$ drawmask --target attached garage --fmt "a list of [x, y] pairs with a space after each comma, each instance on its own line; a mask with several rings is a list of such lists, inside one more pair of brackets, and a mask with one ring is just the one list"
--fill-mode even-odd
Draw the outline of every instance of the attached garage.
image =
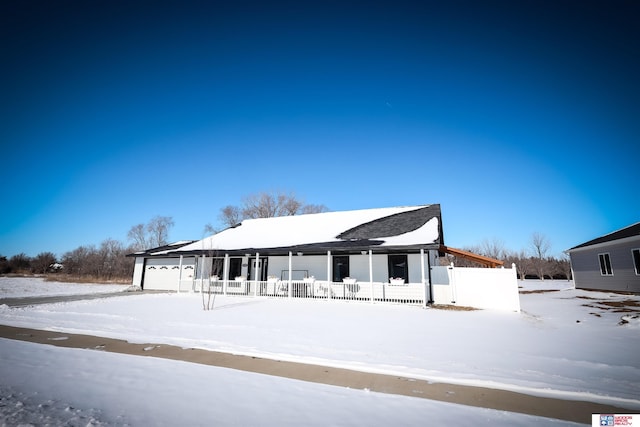
[[186, 278], [190, 271], [192, 272], [194, 268], [194, 258], [183, 259], [181, 266], [179, 258], [160, 258], [158, 259], [146, 259], [143, 283], [153, 283], [153, 289], [162, 290], [176, 290], [179, 282], [182, 278]]
[[169, 251], [173, 251], [194, 241], [181, 241], [175, 243], [147, 251], [134, 253], [128, 256], [135, 256], [136, 260], [134, 270], [133, 285], [144, 289], [145, 283], [153, 285], [149, 289], [160, 290], [178, 290], [179, 281], [192, 280], [195, 268], [195, 258], [191, 257], [171, 257], [160, 257], [156, 258], [146, 257], [150, 255], [161, 255]]

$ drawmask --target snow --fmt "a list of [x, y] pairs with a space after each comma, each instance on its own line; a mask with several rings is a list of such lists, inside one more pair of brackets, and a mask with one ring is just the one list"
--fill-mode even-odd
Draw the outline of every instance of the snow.
[[[521, 294], [522, 313], [490, 311], [448, 311], [410, 306], [328, 301], [217, 296], [213, 311], [203, 311], [201, 297], [196, 294], [144, 294], [15, 308], [0, 305], [0, 324], [119, 338], [139, 343], [160, 343], [414, 377], [432, 381], [481, 386], [565, 399], [578, 399], [640, 409], [640, 362], [636, 356], [640, 347], [640, 321], [637, 312], [618, 312], [614, 304], [640, 305], [640, 296], [577, 290], [568, 281], [520, 282], [523, 291], [547, 290], [551, 292]], [[128, 425], [349, 425], [428, 424], [489, 425], [576, 424], [506, 412], [343, 388], [169, 360], [112, 354], [94, 350], [62, 348], [0, 339], [0, 417], [5, 424]], [[39, 280], [0, 278], [0, 296], [16, 296], [21, 283], [31, 295], [50, 284]], [[94, 285], [63, 285], [95, 290]]]
[[35, 296], [50, 296], [73, 295], [79, 295], [93, 293], [105, 293], [120, 292], [126, 290], [127, 286], [115, 284], [98, 284], [76, 283], [70, 283], [47, 281], [43, 278], [6, 277], [0, 277], [0, 298], [17, 298]]

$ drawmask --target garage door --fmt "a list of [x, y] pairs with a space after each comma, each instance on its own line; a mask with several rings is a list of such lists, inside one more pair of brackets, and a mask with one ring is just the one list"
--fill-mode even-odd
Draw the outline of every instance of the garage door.
[[145, 267], [143, 289], [148, 290], [176, 290], [180, 276], [179, 258], [164, 258], [160, 259], [147, 259]]

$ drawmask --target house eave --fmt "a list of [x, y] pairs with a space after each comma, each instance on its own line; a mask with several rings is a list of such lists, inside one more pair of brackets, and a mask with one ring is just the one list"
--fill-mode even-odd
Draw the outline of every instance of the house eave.
[[369, 241], [365, 242], [354, 242], [351, 244], [345, 244], [345, 242], [329, 242], [322, 244], [299, 245], [286, 247], [258, 248], [253, 247], [227, 250], [223, 249], [203, 249], [188, 251], [175, 251], [163, 256], [179, 257], [180, 255], [187, 256], [223, 256], [227, 255], [232, 256], [240, 256], [260, 254], [260, 256], [286, 256], [290, 252], [295, 254], [312, 255], [325, 255], [330, 251], [331, 253], [352, 254], [360, 254], [364, 251], [368, 252], [370, 249], [375, 254], [397, 253], [401, 252], [408, 253], [418, 253], [421, 249], [426, 250], [439, 250], [440, 246], [439, 243], [404, 245], [391, 246], [382, 244], [382, 241]]
[[584, 246], [579, 246], [566, 250], [565, 253], [570, 254], [575, 252], [579, 252], [592, 250], [596, 250], [600, 248], [605, 248], [620, 244], [624, 244], [636, 241], [640, 242], [640, 235], [630, 236], [631, 237], [622, 238], [614, 240], [609, 240], [604, 242], [596, 243]]

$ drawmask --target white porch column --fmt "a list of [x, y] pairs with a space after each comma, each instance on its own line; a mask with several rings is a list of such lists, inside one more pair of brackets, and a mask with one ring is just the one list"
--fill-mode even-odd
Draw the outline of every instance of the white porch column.
[[[258, 276], [259, 258], [259, 254], [257, 251], [255, 259], [254, 279], [255, 285], [254, 292], [254, 296], [257, 296], [258, 286]], [[248, 283], [250, 283], [250, 277]]]
[[228, 282], [229, 270], [229, 266], [230, 262], [229, 253], [225, 254], [225, 255], [223, 267], [223, 294], [226, 295], [227, 293]]
[[372, 256], [372, 251], [370, 248], [368, 252], [369, 262], [369, 278], [371, 293], [371, 297], [370, 299], [372, 304], [374, 302], [374, 298], [373, 277]]
[[288, 266], [288, 275], [289, 273], [288, 282], [288, 297], [291, 298], [292, 296], [292, 253], [293, 252], [289, 251]]
[[177, 293], [181, 292], [180, 291], [180, 286], [182, 278], [183, 257], [183, 256], [184, 255], [180, 255], [179, 262], [179, 275], [177, 287]]
[[194, 270], [192, 276], [192, 283], [191, 292], [192, 294], [195, 290], [195, 284], [197, 273], [198, 263], [198, 259], [197, 255], [195, 256], [194, 257]]
[[425, 268], [424, 249], [421, 248], [420, 251], [421, 273], [421, 281], [423, 288], [423, 296], [424, 300], [423, 305], [425, 308], [427, 305], [427, 292], [426, 287], [425, 272]]
[[331, 264], [332, 266], [331, 259], [331, 251], [327, 251], [327, 298], [331, 300], [331, 292], [332, 288], [331, 283], [332, 285], [331, 268]]
[[202, 264], [200, 278], [200, 292], [202, 295], [204, 288], [204, 284], [205, 268], [205, 264], [206, 256], [204, 253], [202, 256]]

